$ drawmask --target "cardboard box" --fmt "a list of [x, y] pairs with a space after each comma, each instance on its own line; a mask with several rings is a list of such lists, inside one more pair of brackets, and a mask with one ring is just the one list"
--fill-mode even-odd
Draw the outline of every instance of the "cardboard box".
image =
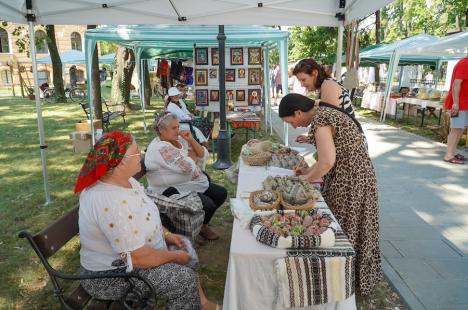
[[[80, 122], [75, 124], [75, 131], [80, 132], [91, 132], [91, 122], [88, 120], [84, 120]], [[98, 129], [102, 129], [102, 120], [93, 120], [94, 128], [94, 130]]]
[[89, 132], [79, 131], [75, 131], [70, 134], [70, 139], [72, 140], [73, 148], [73, 152], [76, 153], [88, 153], [90, 149], [92, 146], [92, 138], [90, 133]]

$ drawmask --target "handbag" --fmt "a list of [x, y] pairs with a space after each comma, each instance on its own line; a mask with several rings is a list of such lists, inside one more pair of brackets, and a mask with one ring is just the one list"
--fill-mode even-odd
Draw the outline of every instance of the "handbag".
[[192, 192], [181, 194], [175, 194], [168, 197], [161, 194], [155, 193], [148, 189], [147, 188], [146, 193], [158, 207], [161, 217], [162, 224], [171, 232], [183, 235], [193, 240], [199, 233], [204, 220], [205, 213], [203, 209], [202, 201], [196, 192]]

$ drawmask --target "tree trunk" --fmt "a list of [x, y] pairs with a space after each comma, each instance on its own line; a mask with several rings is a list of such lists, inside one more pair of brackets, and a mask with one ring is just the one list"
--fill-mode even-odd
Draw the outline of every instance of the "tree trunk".
[[47, 43], [51, 59], [53, 70], [53, 82], [55, 90], [55, 93], [57, 97], [57, 102], [66, 102], [66, 98], [64, 88], [62, 65], [56, 42], [55, 33], [55, 29], [54, 25], [46, 25]]
[[[380, 10], [377, 10], [375, 13], [375, 30], [376, 44], [380, 44], [381, 42], [381, 23]], [[380, 78], [379, 65], [375, 65], [374, 67], [375, 71], [375, 83], [379, 84], [380, 82]]]
[[143, 69], [143, 73], [145, 81], [144, 88], [144, 103], [146, 108], [149, 108], [151, 104], [152, 91], [150, 77], [148, 66], [147, 64], [148, 64], [147, 60], [144, 61]]
[[[103, 120], [102, 105], [101, 91], [100, 80], [99, 68], [98, 49], [96, 43], [92, 59], [91, 72], [91, 77], [88, 77], [88, 83], [91, 82], [91, 91], [93, 100], [92, 104], [93, 106], [94, 118]], [[88, 25], [86, 29], [92, 29], [96, 28], [96, 25]]]
[[465, 12], [465, 27], [467, 27], [468, 29], [468, 7]]
[[133, 50], [123, 47], [119, 47], [116, 53], [116, 64], [114, 70], [114, 74], [112, 82], [111, 100], [113, 104], [123, 104], [130, 109], [130, 97], [131, 79], [135, 65], [135, 59], [134, 55]]

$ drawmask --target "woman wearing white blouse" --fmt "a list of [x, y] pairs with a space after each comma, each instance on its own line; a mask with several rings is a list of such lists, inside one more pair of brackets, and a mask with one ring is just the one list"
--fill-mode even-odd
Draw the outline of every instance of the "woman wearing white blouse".
[[[207, 299], [198, 281], [196, 255], [189, 241], [180, 235], [170, 233], [162, 224], [157, 206], [145, 194], [142, 186], [132, 176], [140, 171], [140, 152], [131, 135], [118, 132], [110, 132], [101, 137], [89, 154], [84, 164], [75, 187], [75, 192], [80, 193], [79, 228], [81, 248], [80, 255], [81, 273], [87, 275], [99, 275], [109, 273], [133, 271], [150, 282], [154, 287], [159, 297], [167, 300], [167, 309], [211, 309], [219, 308]], [[128, 290], [130, 284], [122, 278], [82, 279], [81, 286], [94, 298], [109, 300], [120, 299]], [[147, 295], [148, 291], [141, 281], [136, 281], [135, 286]], [[177, 248], [169, 251], [168, 246]]]
[[[165, 111], [172, 114], [176, 115], [181, 122], [188, 122], [193, 120], [194, 116], [189, 112], [185, 103], [180, 97], [181, 93], [176, 87], [171, 87], [168, 91], [168, 96]], [[195, 134], [199, 142], [203, 144], [207, 143], [208, 139], [204, 135], [198, 127], [192, 126]], [[181, 129], [186, 130], [190, 130], [190, 125], [186, 123], [181, 123], [180, 125]]]
[[156, 120], [153, 126], [159, 137], [154, 139], [148, 147], [145, 157], [145, 164], [147, 172], [148, 187], [151, 191], [168, 196], [178, 193], [197, 192], [202, 200], [205, 215], [204, 224], [199, 235], [211, 241], [219, 238], [209, 227], [208, 224], [217, 209], [223, 204], [227, 197], [227, 192], [225, 188], [221, 186], [210, 182], [208, 176], [202, 172], [196, 162], [206, 160], [209, 154], [205, 147], [201, 146], [192, 136], [189, 131], [179, 131], [179, 121], [176, 115], [168, 113]]

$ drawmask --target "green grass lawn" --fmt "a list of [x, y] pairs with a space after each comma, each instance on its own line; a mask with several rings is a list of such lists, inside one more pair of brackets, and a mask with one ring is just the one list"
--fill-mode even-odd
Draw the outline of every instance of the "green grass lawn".
[[[42, 106], [46, 141], [48, 145], [47, 159], [50, 189], [53, 204], [44, 207], [43, 182], [40, 157], [35, 102], [27, 99], [8, 97], [0, 97], [0, 140], [2, 144], [0, 155], [1, 196], [0, 201], [0, 280], [0, 309], [56, 309], [58, 305], [52, 291], [52, 286], [45, 271], [26, 241], [18, 238], [17, 233], [24, 228], [36, 233], [78, 203], [78, 196], [73, 193], [76, 178], [86, 155], [73, 153], [69, 133], [74, 131], [75, 123], [86, 117], [79, 105], [74, 103], [54, 104], [44, 103]], [[213, 228], [220, 236], [220, 240], [202, 246], [198, 250], [201, 262], [200, 278], [209, 298], [221, 303], [223, 298], [232, 227], [232, 217], [227, 203], [217, 211], [212, 221]], [[141, 112], [135, 110], [128, 113], [126, 127], [119, 117], [112, 122], [110, 129], [130, 131], [135, 137], [141, 148], [145, 149], [154, 136], [151, 130], [144, 132]], [[396, 306], [402, 307], [396, 295], [384, 280], [372, 296], [358, 301], [361, 309], [392, 309]], [[77, 271], [79, 264], [79, 243], [77, 238], [52, 257], [52, 263], [56, 268], [71, 272]], [[235, 197], [236, 187], [227, 181], [223, 171], [213, 170], [209, 161], [207, 171], [215, 183], [222, 184], [227, 188], [230, 197]], [[239, 129], [231, 142], [232, 161], [237, 161], [241, 146], [245, 141], [244, 129]], [[151, 123], [153, 113], [162, 109], [162, 101], [154, 101], [151, 108], [146, 111], [147, 121]], [[277, 137], [268, 137], [261, 131], [257, 137], [278, 141]], [[103, 88], [103, 97], [108, 98], [110, 88]]]

